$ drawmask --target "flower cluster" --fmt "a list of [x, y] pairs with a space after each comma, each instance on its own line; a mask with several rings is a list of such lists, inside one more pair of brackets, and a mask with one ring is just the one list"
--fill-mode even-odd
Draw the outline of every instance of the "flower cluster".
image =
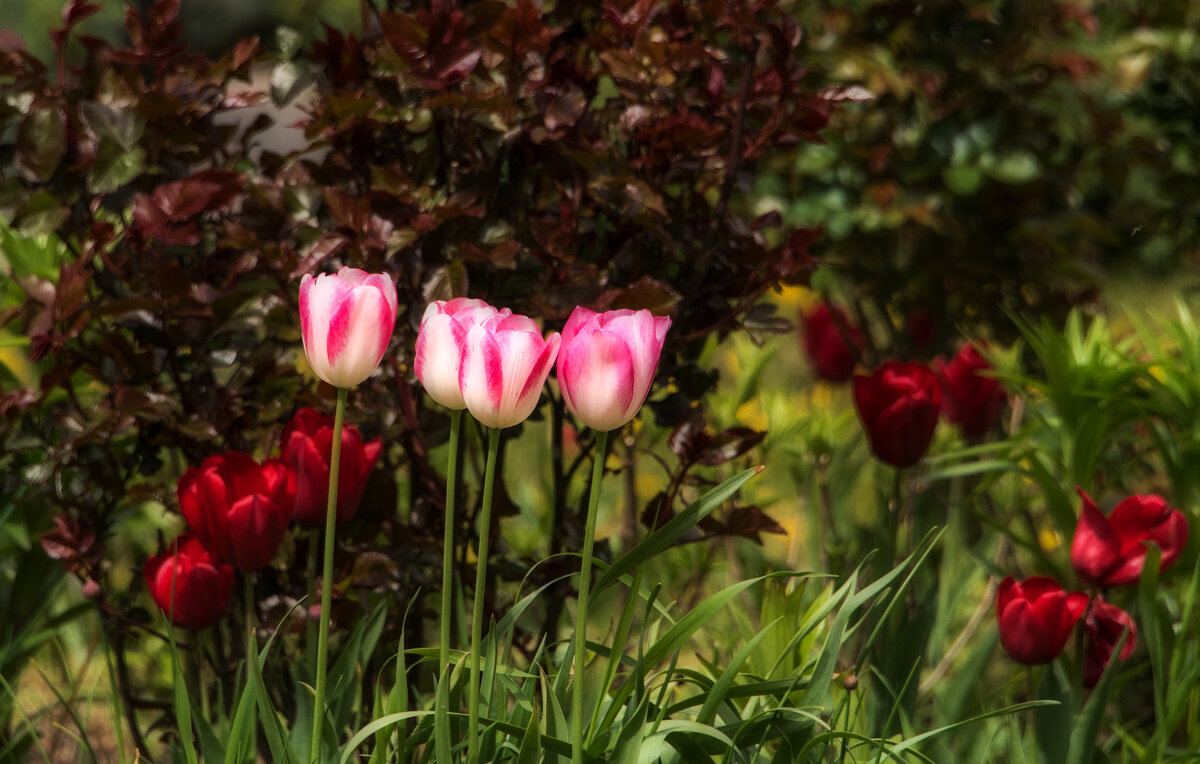
[[932, 367], [916, 362], [885, 362], [868, 375], [854, 374], [857, 360], [866, 344], [866, 335], [843, 309], [823, 303], [804, 317], [804, 349], [817, 376], [826, 381], [840, 383], [853, 379], [854, 402], [873, 454], [882, 461], [896, 467], [910, 467], [922, 458], [932, 439], [939, 416], [958, 427], [968, 440], [980, 440], [997, 424], [1007, 396], [997, 380], [988, 374], [992, 368], [973, 342], [964, 343], [952, 360], [936, 359]]
[[[177, 485], [178, 505], [191, 531], [173, 544], [171, 551], [152, 558], [145, 567], [146, 582], [156, 603], [177, 625], [199, 629], [218, 621], [227, 605], [233, 568], [247, 575], [267, 567], [278, 553], [290, 521], [308, 529], [322, 527], [329, 489], [335, 420], [305, 407], [284, 427], [279, 456], [260, 463], [249, 454], [235, 450], [213, 455], [186, 471]], [[367, 378], [379, 364], [393, 331], [397, 309], [396, 287], [387, 276], [344, 267], [336, 274], [303, 277], [299, 293], [302, 338], [310, 365], [320, 378], [337, 387], [355, 386]], [[365, 442], [357, 427], [342, 428], [336, 522], [343, 522], [353, 516], [382, 445], [380, 440]]]
[[[1086, 639], [1084, 662], [1084, 683], [1093, 687], [1111, 661], [1117, 643], [1123, 633], [1128, 633], [1118, 659], [1124, 660], [1132, 654], [1136, 643], [1136, 627], [1130, 614], [1107, 601], [1102, 593], [1066, 592], [1058, 581], [1041, 575], [1017, 581], [1010, 575], [999, 586], [996, 607], [1001, 643], [1012, 659], [1028, 665], [1047, 663], [1060, 655], [1075, 625], [1082, 621]], [[1160, 570], [1166, 570], [1178, 557], [1187, 541], [1187, 520], [1180, 511], [1170, 508], [1159, 495], [1129, 496], [1106, 517], [1083, 490], [1077, 489], [1082, 501], [1081, 514], [1071, 546], [1071, 565], [1080, 579], [1099, 588], [1109, 588], [1136, 584], [1144, 567], [1148, 541], [1154, 543], [1161, 552]]]
[[[229, 595], [229, 580], [234, 569], [249, 574], [267, 567], [277, 555], [290, 522], [309, 529], [322, 525], [328, 490], [334, 419], [311, 408], [301, 408], [283, 430], [279, 457], [259, 462], [245, 452], [231, 451], [215, 454], [185, 472], [177, 486], [177, 501], [190, 530], [160, 555], [151, 559], [145, 567], [146, 582], [156, 603], [178, 625], [195, 629], [211, 625], [223, 614]], [[337, 520], [341, 523], [353, 516], [382, 445], [378, 439], [365, 443], [358, 428], [349, 425], [343, 430]]]
[[618, 310], [599, 313], [576, 306], [561, 334], [553, 333], [544, 338], [533, 320], [467, 297], [430, 303], [422, 319], [415, 350], [415, 374], [433, 400], [453, 410], [466, 409], [485, 426], [499, 428], [512, 427], [527, 418], [534, 409], [551, 367], [557, 362], [557, 377], [566, 407], [584, 425], [603, 432], [620, 428], [633, 418], [647, 396], [671, 319], [653, 316], [649, 311]]

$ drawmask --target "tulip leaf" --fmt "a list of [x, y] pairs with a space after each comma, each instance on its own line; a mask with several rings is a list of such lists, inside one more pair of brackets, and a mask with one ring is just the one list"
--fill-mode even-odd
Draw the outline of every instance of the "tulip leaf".
[[669, 546], [686, 531], [717, 508], [726, 500], [736, 493], [745, 482], [762, 470], [760, 466], [743, 471], [718, 485], [648, 536], [632, 549], [613, 562], [611, 566], [597, 579], [592, 592], [593, 598], [610, 585], [617, 582], [624, 573], [652, 558]]
[[1154, 680], [1152, 684], [1156, 719], [1166, 718], [1166, 692], [1171, 679], [1168, 668], [1172, 651], [1171, 629], [1164, 627], [1168, 622], [1158, 598], [1161, 552], [1156, 545], [1148, 544], [1138, 588], [1138, 595], [1141, 625], [1141, 638], [1148, 650]]
[[1111, 655], [1114, 657], [1105, 668], [1102, 675], [1089, 700], [1076, 720], [1070, 736], [1069, 752], [1064, 764], [1091, 764], [1095, 757], [1097, 736], [1102, 723], [1113, 678], [1117, 672], [1119, 661], [1115, 656], [1119, 656], [1130, 635], [1124, 631], [1113, 646]]
[[[360, 729], [343, 748], [339, 764], [345, 764], [353, 758], [355, 750], [378, 732], [391, 726], [405, 722], [412, 719], [421, 719], [429, 716], [432, 712], [426, 711], [406, 711], [387, 715], [372, 721]], [[440, 757], [437, 761], [441, 761]]]
[[1056, 659], [1044, 667], [1037, 694], [1038, 699], [1058, 702], [1042, 706], [1033, 712], [1033, 724], [1036, 743], [1042, 761], [1048, 764], [1065, 761], [1068, 754], [1069, 738], [1062, 733], [1071, 726], [1073, 703], [1071, 696], [1070, 685], [1060, 660]]
[[174, 638], [174, 627], [168, 622], [167, 631], [169, 637], [172, 662], [174, 693], [174, 709], [186, 760], [190, 764], [199, 764], [193, 741], [191, 718], [191, 703], [189, 698], [176, 644]]
[[537, 764], [541, 747], [538, 717], [535, 710], [531, 715], [525, 733], [521, 743], [517, 759], [515, 764]]
[[451, 680], [451, 676], [448, 665], [441, 667], [436, 689], [434, 724], [434, 745], [436, 753], [435, 760], [439, 762], [446, 761], [452, 761], [451, 754], [451, 732], [449, 716], [449, 696]]

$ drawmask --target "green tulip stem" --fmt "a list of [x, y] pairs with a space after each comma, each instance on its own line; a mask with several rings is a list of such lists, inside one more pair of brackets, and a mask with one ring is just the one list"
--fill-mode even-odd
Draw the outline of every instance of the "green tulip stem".
[[[257, 639], [255, 633], [256, 616], [253, 573], [243, 574], [245, 624], [246, 636], [245, 692], [251, 692], [253, 686], [250, 672], [257, 670], [257, 665], [251, 662], [257, 662]], [[249, 736], [249, 749], [252, 758], [256, 758], [255, 751], [257, 747], [257, 729], [255, 716], [251, 714]]]
[[468, 704], [469, 717], [468, 764], [477, 764], [479, 753], [479, 714], [481, 642], [486, 584], [486, 568], [488, 559], [495, 470], [499, 447], [500, 428], [490, 428], [489, 432], [488, 449], [480, 520], [478, 533], [479, 537], [471, 630], [471, 665]]
[[572, 764], [582, 764], [585, 733], [583, 708], [584, 696], [584, 680], [586, 660], [586, 632], [591, 571], [597, 511], [609, 432], [597, 432], [592, 477], [583, 545], [581, 552], [581, 567], [578, 591], [575, 635], [574, 640], [574, 675], [572, 701]]
[[322, 596], [320, 602], [320, 616], [314, 702], [308, 762], [317, 762], [320, 756], [320, 746], [325, 717], [325, 705], [328, 643], [331, 609], [335, 528], [336, 522], [341, 447], [346, 401], [349, 392], [347, 388], [338, 388], [330, 464], [330, 473], [325, 532], [322, 580]]
[[455, 500], [457, 465], [457, 455], [463, 410], [453, 410], [451, 414], [451, 419], [444, 517], [443, 559], [438, 672], [448, 667], [451, 633], [453, 582], [453, 560], [455, 537]]

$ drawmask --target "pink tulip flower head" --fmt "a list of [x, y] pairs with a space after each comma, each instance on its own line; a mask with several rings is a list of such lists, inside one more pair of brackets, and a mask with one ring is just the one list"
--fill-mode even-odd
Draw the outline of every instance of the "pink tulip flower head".
[[460, 365], [468, 331], [473, 327], [498, 314], [512, 315], [507, 308], [499, 311], [482, 300], [465, 298], [456, 298], [449, 301], [435, 301], [428, 306], [422, 319], [415, 347], [415, 374], [432, 399], [451, 410], [462, 410], [467, 406], [459, 385]]
[[531, 414], [536, 405], [548, 374], [558, 353], [561, 337], [557, 332], [544, 339], [537, 324], [526, 316], [508, 313], [506, 309], [469, 328], [463, 348], [459, 373], [459, 385], [466, 407], [479, 422], [489, 428], [504, 428], [519, 424]]
[[379, 365], [394, 329], [397, 312], [397, 294], [393, 281], [385, 274], [370, 274], [358, 269], [343, 267], [335, 274], [323, 274], [316, 277], [306, 274], [302, 280], [299, 292], [299, 308], [304, 348], [311, 367], [321, 379], [338, 388], [351, 388], [365, 380]]
[[557, 375], [566, 407], [583, 424], [595, 430], [606, 432], [620, 428], [633, 419], [647, 397], [671, 321], [669, 317], [655, 317], [647, 310], [619, 310], [597, 313], [580, 306], [575, 308], [564, 328], [562, 346], [557, 365]]

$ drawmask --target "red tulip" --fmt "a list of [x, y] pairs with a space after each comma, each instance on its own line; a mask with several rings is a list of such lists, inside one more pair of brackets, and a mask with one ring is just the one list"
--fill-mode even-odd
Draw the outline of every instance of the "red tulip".
[[841, 309], [822, 303], [815, 311], [805, 317], [804, 348], [819, 378], [833, 382], [846, 382], [852, 377], [857, 360], [857, 352], [865, 345], [865, 338], [861, 330], [850, 322], [848, 315]]
[[1062, 651], [1072, 629], [1087, 607], [1089, 596], [1081, 592], [1065, 592], [1058, 582], [1049, 577], [1037, 576], [1017, 582], [1010, 575], [1001, 582], [996, 599], [997, 617], [1002, 646], [1014, 660], [1027, 665], [1044, 664], [1056, 658]]
[[979, 440], [998, 422], [1001, 411], [1007, 399], [1005, 392], [997, 380], [979, 373], [991, 370], [991, 366], [972, 343], [968, 342], [961, 347], [955, 357], [948, 363], [940, 358], [935, 361], [935, 368], [943, 396], [942, 414], [945, 419], [959, 426], [964, 436], [972, 440]]
[[1166, 570], [1179, 557], [1187, 540], [1188, 530], [1187, 520], [1182, 512], [1170, 508], [1162, 497], [1155, 495], [1137, 495], [1125, 498], [1106, 518], [1082, 489], [1076, 488], [1082, 500], [1081, 513], [1071, 547], [1071, 562], [1077, 574], [1088, 583], [1106, 587], [1134, 585], [1141, 575], [1146, 553], [1146, 542], [1153, 542], [1161, 552], [1160, 570]]
[[1094, 687], [1112, 658], [1116, 643], [1123, 632], [1129, 631], [1118, 659], [1125, 660], [1134, 652], [1136, 641], [1136, 626], [1128, 613], [1097, 596], [1093, 599], [1084, 623], [1087, 640], [1084, 659], [1084, 682], [1087, 687]]
[[233, 568], [217, 561], [197, 538], [190, 534], [179, 536], [162, 554], [150, 558], [145, 565], [144, 574], [151, 595], [162, 611], [178, 626], [197, 629], [212, 625], [223, 615], [229, 599], [233, 574]]
[[200, 466], [189, 469], [179, 481], [177, 493], [181, 511], [195, 536], [221, 559], [243, 572], [253, 572], [267, 566], [277, 553], [292, 514], [295, 487], [294, 478], [285, 464], [276, 458], [260, 464], [244, 452], [230, 451], [208, 457]]
[[941, 400], [941, 395], [934, 376], [927, 366], [917, 363], [886, 362], [868, 376], [855, 374], [853, 382], [854, 400], [873, 452], [881, 460], [898, 468], [914, 465], [925, 453], [936, 427]]
[[[292, 517], [302, 527], [316, 529], [324, 527], [328, 496], [334, 419], [309, 407], [299, 410], [283, 431], [281, 453], [282, 458], [296, 476], [295, 501]], [[343, 426], [338, 489], [337, 520], [339, 524], [353, 516], [359, 503], [369, 475], [382, 448], [380, 438], [364, 444], [360, 431], [355, 426]]]

